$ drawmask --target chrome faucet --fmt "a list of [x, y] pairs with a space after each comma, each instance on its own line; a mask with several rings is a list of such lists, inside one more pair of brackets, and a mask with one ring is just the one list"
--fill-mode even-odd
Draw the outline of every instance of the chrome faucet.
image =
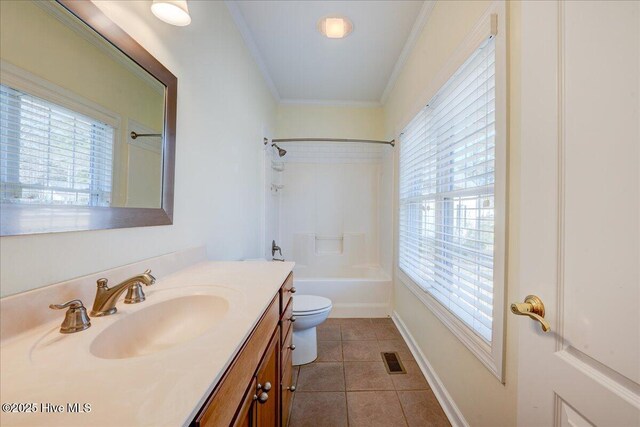
[[151, 270], [147, 270], [143, 273], [130, 278], [111, 288], [107, 287], [108, 280], [105, 278], [98, 279], [96, 295], [91, 313], [91, 315], [96, 317], [110, 315], [116, 313], [117, 309], [115, 306], [121, 294], [127, 289], [127, 294], [124, 303], [131, 304], [141, 302], [145, 300], [144, 294], [140, 285], [141, 283], [147, 286], [154, 284], [156, 279], [151, 274]]

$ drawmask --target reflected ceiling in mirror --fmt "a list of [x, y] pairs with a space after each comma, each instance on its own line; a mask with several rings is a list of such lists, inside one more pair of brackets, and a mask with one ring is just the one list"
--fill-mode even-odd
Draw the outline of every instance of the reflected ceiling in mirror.
[[2, 205], [115, 208], [161, 208], [163, 195], [163, 158], [166, 86], [111, 43], [58, 3], [50, 1], [2, 1], [0, 5], [0, 57], [1, 61], [0, 108], [0, 195]]

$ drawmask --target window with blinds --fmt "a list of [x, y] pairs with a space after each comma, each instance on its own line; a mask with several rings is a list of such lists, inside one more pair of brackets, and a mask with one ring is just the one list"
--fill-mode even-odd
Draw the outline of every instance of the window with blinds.
[[437, 93], [431, 101], [405, 128], [401, 141], [399, 192], [399, 267], [406, 275], [464, 322], [479, 336], [490, 344], [492, 337], [493, 306], [494, 234], [495, 128], [495, 39], [491, 38], [482, 44]]
[[1, 203], [20, 203], [86, 206], [109, 206], [111, 199], [113, 150], [115, 129], [101, 121], [5, 85], [0, 85], [0, 197]]

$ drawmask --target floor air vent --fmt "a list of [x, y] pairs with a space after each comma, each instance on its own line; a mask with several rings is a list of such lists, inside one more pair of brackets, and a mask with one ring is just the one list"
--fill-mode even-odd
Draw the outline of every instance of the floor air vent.
[[390, 374], [405, 374], [406, 371], [400, 360], [397, 352], [383, 352], [381, 353], [387, 372]]

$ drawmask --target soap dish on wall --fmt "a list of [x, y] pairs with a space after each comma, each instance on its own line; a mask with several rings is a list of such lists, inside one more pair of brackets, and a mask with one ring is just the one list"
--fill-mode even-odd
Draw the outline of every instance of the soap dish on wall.
[[342, 254], [344, 246], [344, 236], [321, 236], [315, 235], [315, 250], [316, 254]]

